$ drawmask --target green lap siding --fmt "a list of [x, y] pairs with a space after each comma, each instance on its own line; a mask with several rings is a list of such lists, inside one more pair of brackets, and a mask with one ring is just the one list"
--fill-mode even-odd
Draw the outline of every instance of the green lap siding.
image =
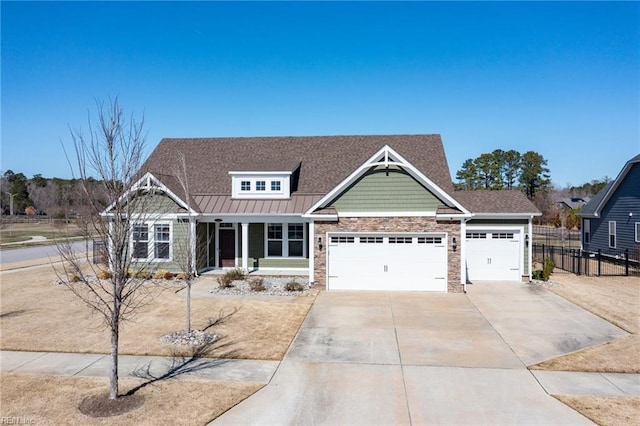
[[426, 212], [433, 212], [443, 203], [405, 171], [397, 168], [391, 168], [387, 170], [383, 168], [378, 168], [367, 173], [349, 188], [332, 203], [338, 212], [411, 212], [415, 211]]

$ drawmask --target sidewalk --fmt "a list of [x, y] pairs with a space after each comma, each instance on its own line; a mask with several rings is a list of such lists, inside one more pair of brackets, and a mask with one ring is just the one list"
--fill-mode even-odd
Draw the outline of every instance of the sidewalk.
[[[170, 372], [175, 372], [175, 378], [186, 380], [198, 380], [254, 382], [264, 384], [269, 382], [279, 365], [279, 361], [242, 360], [228, 359], [212, 359], [208, 358], [188, 359], [152, 356], [119, 355], [119, 377], [136, 377], [135, 371], [149, 373], [155, 377], [160, 377]], [[38, 352], [6, 351], [0, 351], [0, 372], [5, 373], [39, 374], [87, 377], [108, 377], [110, 369], [110, 356], [105, 354]]]
[[[40, 352], [7, 351], [0, 351], [0, 373], [44, 374], [89, 377], [108, 377], [110, 365], [109, 355], [102, 354]], [[579, 395], [640, 397], [640, 374], [601, 373], [529, 370], [547, 394], [564, 394]], [[269, 383], [281, 361], [218, 359], [201, 358], [190, 362], [186, 365], [184, 373], [176, 376], [185, 380], [238, 381], [246, 382]], [[161, 376], [182, 360], [168, 357], [150, 356], [119, 355], [119, 371], [121, 377], [129, 376], [133, 378], [136, 370], [148, 371], [155, 376]]]

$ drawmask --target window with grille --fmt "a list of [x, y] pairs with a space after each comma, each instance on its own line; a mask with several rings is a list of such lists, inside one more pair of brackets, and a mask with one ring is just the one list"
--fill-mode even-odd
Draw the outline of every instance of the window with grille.
[[390, 244], [411, 244], [413, 239], [412, 237], [389, 237], [389, 240], [388, 240]]
[[442, 237], [418, 237], [417, 239], [417, 243], [420, 244], [441, 244], [442, 242]]
[[383, 237], [360, 237], [359, 240], [360, 243], [367, 244], [379, 244], [383, 243]]

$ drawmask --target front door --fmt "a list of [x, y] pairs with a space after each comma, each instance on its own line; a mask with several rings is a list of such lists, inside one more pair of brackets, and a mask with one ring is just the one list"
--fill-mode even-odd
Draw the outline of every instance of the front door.
[[235, 229], [220, 229], [219, 232], [220, 256], [220, 260], [219, 264], [223, 267], [235, 267], [235, 260], [236, 256], [235, 249]]

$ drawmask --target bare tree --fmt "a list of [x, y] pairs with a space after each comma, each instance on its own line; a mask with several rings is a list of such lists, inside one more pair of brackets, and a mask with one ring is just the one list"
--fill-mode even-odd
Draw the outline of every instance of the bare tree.
[[[110, 351], [111, 363], [109, 389], [109, 398], [115, 399], [119, 397], [118, 376], [119, 332], [121, 323], [131, 318], [140, 307], [150, 302], [156, 293], [146, 282], [147, 275], [136, 273], [147, 266], [135, 260], [132, 251], [149, 249], [141, 242], [137, 247], [131, 238], [145, 231], [137, 228], [131, 221], [140, 221], [145, 211], [144, 204], [146, 197], [143, 189], [130, 188], [139, 173], [145, 146], [145, 136], [143, 132], [143, 119], [137, 120], [132, 116], [126, 118], [116, 98], [106, 104], [96, 100], [97, 114], [97, 124], [93, 124], [89, 117], [89, 134], [85, 135], [79, 130], [70, 129], [75, 157], [75, 166], [70, 163], [73, 174], [77, 176], [80, 194], [85, 213], [83, 224], [87, 238], [105, 247], [104, 254], [108, 268], [108, 272], [91, 263], [90, 252], [79, 252], [69, 241], [58, 244], [58, 250], [63, 260], [64, 272], [59, 274], [67, 288], [99, 316], [110, 331]], [[97, 184], [100, 188], [101, 197], [95, 197]], [[105, 200], [109, 206], [105, 210]]]
[[[191, 333], [191, 291], [193, 282], [197, 275], [198, 265], [198, 259], [206, 254], [206, 249], [210, 242], [210, 238], [208, 234], [200, 235], [196, 232], [195, 225], [195, 219], [191, 216], [188, 223], [189, 227], [188, 231], [182, 233], [182, 238], [175, 238], [174, 241], [175, 246], [180, 255], [175, 257], [175, 261], [179, 267], [183, 275], [186, 288], [186, 333]], [[178, 183], [183, 199], [187, 206], [189, 215], [193, 210], [191, 203], [191, 195], [187, 170], [186, 158], [183, 152], [177, 152], [177, 164], [174, 169], [174, 176]]]

